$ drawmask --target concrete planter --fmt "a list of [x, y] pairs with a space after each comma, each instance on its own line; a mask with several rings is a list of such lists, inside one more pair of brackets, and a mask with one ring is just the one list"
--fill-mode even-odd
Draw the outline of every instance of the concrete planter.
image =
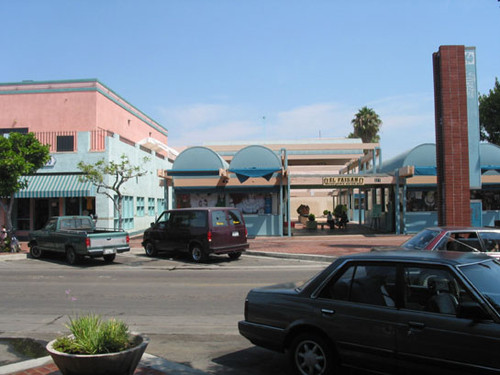
[[145, 337], [134, 334], [134, 341], [138, 343], [136, 346], [122, 352], [92, 355], [70, 354], [57, 351], [53, 349], [54, 339], [47, 344], [46, 348], [56, 365], [63, 375], [82, 375], [86, 374], [101, 375], [132, 375], [137, 367], [143, 354], [150, 340]]

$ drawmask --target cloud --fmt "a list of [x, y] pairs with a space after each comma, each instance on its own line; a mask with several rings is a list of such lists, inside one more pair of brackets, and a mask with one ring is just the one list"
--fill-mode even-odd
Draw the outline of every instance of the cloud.
[[[250, 106], [236, 105], [206, 104], [200, 103], [178, 107], [160, 108], [161, 122], [166, 125], [169, 131], [169, 146], [176, 147], [200, 145], [217, 142], [247, 142], [301, 140], [316, 138], [343, 138], [352, 132], [351, 121], [357, 112], [364, 104], [357, 107], [343, 103], [325, 102], [299, 106], [294, 108], [262, 111]], [[369, 107], [373, 108], [383, 121], [380, 133], [382, 150], [384, 159], [391, 157], [408, 150], [422, 143], [435, 142], [434, 119], [434, 100], [432, 94], [409, 94], [405, 95], [382, 98], [365, 104]]]

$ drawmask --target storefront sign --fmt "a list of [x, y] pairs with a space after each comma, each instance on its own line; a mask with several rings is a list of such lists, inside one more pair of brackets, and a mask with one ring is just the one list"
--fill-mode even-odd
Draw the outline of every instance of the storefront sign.
[[324, 177], [323, 180], [323, 186], [353, 186], [353, 185], [357, 186], [364, 185], [364, 177], [354, 176], [347, 176], [343, 177]]

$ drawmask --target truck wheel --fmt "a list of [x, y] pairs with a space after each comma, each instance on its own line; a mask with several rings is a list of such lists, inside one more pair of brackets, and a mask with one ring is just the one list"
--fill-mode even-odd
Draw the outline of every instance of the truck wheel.
[[32, 245], [30, 248], [30, 253], [31, 257], [35, 259], [39, 259], [43, 256], [43, 252], [42, 251], [39, 247], [38, 245]]
[[240, 257], [242, 253], [240, 252], [231, 252], [233, 253], [228, 253], [228, 255], [231, 260], [235, 260], [239, 258], [240, 258]]
[[116, 254], [106, 254], [108, 255], [103, 255], [104, 261], [107, 263], [111, 263], [115, 260]]
[[157, 250], [152, 242], [147, 242], [145, 246], [145, 252], [148, 257], [153, 257], [157, 255]]
[[68, 247], [66, 250], [66, 260], [68, 264], [73, 265], [77, 264], [79, 262], [80, 258], [81, 257], [77, 255], [75, 251], [72, 247]]
[[207, 261], [208, 259], [208, 255], [203, 249], [200, 245], [195, 244], [191, 247], [190, 251], [192, 260], [197, 263], [203, 263]]

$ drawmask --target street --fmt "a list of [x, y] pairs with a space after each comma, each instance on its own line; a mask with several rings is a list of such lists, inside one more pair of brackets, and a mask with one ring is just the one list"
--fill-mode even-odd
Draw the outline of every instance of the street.
[[245, 375], [264, 374], [288, 374], [286, 356], [255, 347], [238, 333], [237, 322], [243, 318], [244, 298], [251, 288], [287, 281], [306, 280], [324, 268], [328, 263], [246, 256], [237, 261], [229, 261], [228, 256], [213, 256], [207, 264], [194, 264], [186, 258], [147, 258], [141, 250], [130, 253], [118, 255], [114, 264], [105, 264], [101, 259], [85, 260], [81, 265], [74, 267], [66, 265], [61, 257], [53, 256], [38, 260], [28, 259], [0, 262], [0, 279], [2, 283], [2, 292], [0, 296], [0, 337], [27, 337], [46, 341], [66, 332], [64, 325], [70, 316], [86, 312], [94, 312], [107, 317], [113, 316], [127, 321], [131, 330], [146, 334], [151, 340], [146, 352], [213, 374], [241, 374]]

